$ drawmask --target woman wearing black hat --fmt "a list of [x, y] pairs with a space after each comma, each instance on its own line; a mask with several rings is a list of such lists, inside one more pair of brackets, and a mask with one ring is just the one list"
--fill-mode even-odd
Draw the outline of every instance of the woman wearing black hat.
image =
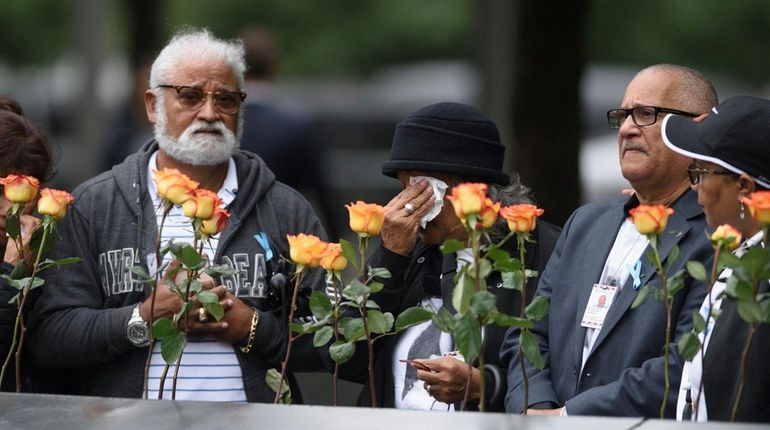
[[[748, 96], [736, 96], [715, 107], [706, 118], [692, 119], [670, 115], [663, 122], [663, 138], [668, 147], [677, 152], [692, 157], [694, 162], [688, 168], [691, 183], [711, 227], [728, 224], [740, 231], [745, 241], [734, 253], [742, 256], [750, 246], [762, 246], [762, 225], [751, 217], [742, 200], [755, 191], [770, 189], [770, 101]], [[749, 327], [740, 317], [734, 301], [721, 299], [732, 270], [728, 268], [722, 271], [699, 311], [705, 320], [710, 314], [707, 328], [699, 336], [706, 348], [703, 360], [698, 352], [691, 362], [687, 362], [683, 372], [677, 414], [678, 419], [698, 421], [731, 421], [732, 408], [738, 387], [741, 357]], [[755, 334], [749, 351], [744, 385], [736, 417], [737, 421], [770, 422], [770, 326], [762, 324]], [[768, 291], [768, 282], [760, 284], [760, 293]], [[702, 378], [703, 392], [698, 396]]]

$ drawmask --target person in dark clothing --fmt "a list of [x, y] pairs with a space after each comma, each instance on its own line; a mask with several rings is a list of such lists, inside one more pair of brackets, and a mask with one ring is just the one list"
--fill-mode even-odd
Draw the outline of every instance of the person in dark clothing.
[[[413, 113], [397, 125], [390, 158], [382, 167], [384, 175], [398, 178], [404, 190], [387, 203], [381, 236], [382, 242], [369, 261], [370, 266], [388, 268], [392, 278], [382, 280], [385, 288], [373, 297], [380, 306], [396, 315], [405, 309], [417, 305], [436, 311], [443, 306], [454, 312], [451, 303], [454, 272], [468, 250], [444, 256], [438, 248], [447, 239], [467, 240], [466, 232], [451, 205], [444, 197], [446, 191], [463, 182], [479, 182], [488, 184], [488, 197], [504, 206], [531, 202], [529, 190], [520, 183], [517, 176], [510, 176], [502, 171], [505, 147], [501, 143], [496, 125], [483, 113], [468, 105], [446, 102], [427, 106]], [[468, 373], [467, 363], [453, 356], [455, 348], [451, 336], [442, 332], [430, 321], [378, 341], [375, 363], [375, 385], [379, 406], [407, 409], [450, 410], [463, 399]], [[471, 410], [477, 404], [480, 396], [479, 379], [485, 377], [487, 410], [502, 411], [506, 379], [504, 366], [499, 366], [499, 349], [506, 328], [489, 325], [484, 330], [485, 376], [473, 367], [470, 390]], [[526, 249], [526, 268], [543, 270], [561, 229], [540, 220]], [[497, 307], [504, 313], [517, 315], [520, 307], [519, 292], [498, 287], [501, 281], [499, 273], [488, 278], [489, 291], [497, 296]], [[358, 352], [352, 361], [341, 369], [344, 377], [367, 384], [366, 355]], [[509, 230], [501, 217], [491, 232], [492, 240], [499, 241]], [[359, 397], [359, 405], [371, 405], [369, 386], [365, 386]], [[537, 281], [537, 277], [529, 279], [526, 288], [528, 300], [532, 297]], [[509, 240], [505, 247], [508, 252], [517, 252], [515, 240]], [[418, 368], [407, 364], [403, 360], [416, 360]]]
[[[21, 106], [13, 99], [6, 97], [0, 97], [0, 178], [12, 174], [32, 176], [43, 182], [49, 180], [53, 173], [52, 151], [49, 145], [47, 137], [41, 129], [24, 116]], [[19, 292], [0, 279], [0, 366], [5, 359], [11, 346], [15, 320], [18, 310], [17, 306], [8, 301]], [[9, 239], [6, 233], [6, 214], [11, 205], [0, 193], [0, 248], [4, 253], [4, 258], [0, 267], [0, 273], [10, 275], [14, 267], [21, 260], [16, 247]], [[26, 209], [21, 221], [23, 242], [27, 251], [31, 233], [39, 224], [39, 220], [30, 214], [35, 206], [33, 201]], [[12, 360], [0, 387], [4, 391], [15, 391], [14, 364]], [[23, 383], [24, 390], [33, 388], [27, 383]], [[31, 374], [23, 367], [26, 376]]]
[[[744, 202], [753, 192], [770, 190], [770, 151], [767, 138], [770, 133], [770, 100], [748, 96], [736, 96], [725, 101], [694, 121], [688, 118], [668, 115], [663, 121], [663, 140], [670, 149], [692, 159], [692, 164], [687, 168], [692, 187], [697, 193], [710, 227], [714, 228], [726, 224], [736, 229], [743, 236], [743, 243], [733, 253], [741, 257], [753, 246], [765, 247], [761, 223], [752, 217], [749, 209]], [[704, 421], [732, 421], [732, 409], [738, 390], [741, 356], [749, 331], [749, 324], [742, 319], [735, 301], [722, 297], [734, 269], [724, 268], [718, 276], [698, 311], [708, 327], [699, 334], [699, 339], [705, 346], [705, 356], [697, 353], [690, 362], [684, 364], [677, 405], [677, 418], [681, 420]], [[770, 422], [770, 325], [763, 323], [755, 329], [748, 355], [745, 380], [735, 417], [735, 421]], [[768, 283], [766, 279], [758, 287], [759, 295], [768, 293]], [[702, 384], [703, 392], [698, 396]]]

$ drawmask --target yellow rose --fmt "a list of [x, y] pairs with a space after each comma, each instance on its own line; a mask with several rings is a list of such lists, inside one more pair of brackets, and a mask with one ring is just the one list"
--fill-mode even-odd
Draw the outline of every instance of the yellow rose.
[[42, 215], [48, 215], [58, 220], [64, 217], [66, 214], [67, 209], [74, 199], [70, 194], [65, 191], [47, 188], [45, 188], [40, 191], [41, 196], [38, 202], [37, 211]]
[[758, 191], [753, 193], [747, 198], [743, 198], [741, 202], [748, 207], [751, 214], [754, 219], [764, 225], [770, 225], [770, 191]]
[[352, 231], [364, 237], [371, 236], [375, 236], [379, 234], [384, 221], [384, 209], [381, 205], [365, 203], [361, 201], [345, 205], [349, 212], [349, 224]]
[[481, 228], [488, 229], [492, 227], [496, 221], [501, 207], [501, 202], [492, 202], [490, 198], [486, 198], [484, 205], [481, 210], [479, 214], [479, 224]]
[[532, 204], [518, 204], [503, 208], [500, 211], [500, 216], [507, 220], [509, 230], [515, 233], [528, 233], [535, 229], [536, 225], [536, 219], [544, 213], [544, 210]]
[[644, 235], [656, 235], [662, 233], [666, 228], [669, 215], [674, 213], [674, 209], [661, 205], [640, 205], [629, 211], [630, 219], [634, 224], [639, 232]]
[[0, 184], [4, 185], [4, 193], [5, 197], [9, 202], [22, 204], [30, 202], [36, 197], [39, 186], [39, 180], [31, 176], [19, 175], [12, 174], [0, 179]]
[[230, 216], [229, 212], [222, 208], [216, 207], [210, 218], [203, 221], [200, 228], [200, 233], [210, 236], [218, 234], [225, 229], [228, 220]]
[[740, 244], [742, 239], [742, 235], [738, 230], [727, 224], [723, 224], [718, 227], [710, 237], [712, 244], [715, 248], [724, 249], [731, 251], [735, 250]]
[[463, 183], [453, 188], [451, 194], [446, 197], [452, 204], [456, 214], [459, 219], [463, 220], [469, 216], [480, 213], [485, 202], [486, 197], [487, 185], [482, 183]]
[[160, 171], [153, 170], [153, 179], [156, 185], [158, 195], [162, 198], [170, 201], [175, 204], [181, 204], [195, 196], [193, 191], [198, 187], [199, 183], [190, 179], [188, 176], [183, 174], [176, 169], [166, 168]]
[[203, 221], [200, 230], [201, 233], [209, 236], [213, 236], [219, 233], [225, 229], [228, 220], [230, 215], [229, 212], [222, 208], [216, 207], [214, 210], [214, 212], [210, 218]]
[[317, 237], [312, 235], [307, 235], [301, 233], [297, 235], [287, 235], [290, 249], [290, 258], [295, 264], [313, 268], [319, 266], [321, 255], [327, 246], [327, 243], [322, 241]]
[[324, 251], [322, 252], [320, 260], [320, 266], [327, 271], [337, 272], [341, 272], [347, 267], [348, 261], [342, 254], [342, 248], [340, 243], [328, 243]]
[[221, 201], [216, 193], [206, 189], [198, 188], [193, 191], [194, 196], [182, 204], [182, 210], [185, 216], [204, 220], [211, 218], [216, 208], [220, 206]]

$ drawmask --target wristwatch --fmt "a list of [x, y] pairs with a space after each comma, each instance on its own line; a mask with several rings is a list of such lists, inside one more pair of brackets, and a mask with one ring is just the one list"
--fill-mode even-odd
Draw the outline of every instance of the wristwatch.
[[147, 324], [142, 318], [139, 310], [141, 304], [137, 304], [133, 309], [132, 313], [127, 325], [127, 338], [132, 344], [138, 347], [144, 347], [150, 344], [150, 339]]

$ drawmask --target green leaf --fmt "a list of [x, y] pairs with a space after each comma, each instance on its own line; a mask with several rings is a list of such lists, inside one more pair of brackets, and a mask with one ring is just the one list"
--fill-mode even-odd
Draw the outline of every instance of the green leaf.
[[152, 278], [151, 277], [143, 266], [132, 266], [130, 269], [131, 273], [135, 275], [143, 280], [147, 280]]
[[702, 282], [707, 282], [707, 272], [704, 266], [701, 262], [692, 260], [686, 263], [687, 271], [693, 278]]
[[760, 323], [763, 321], [763, 317], [762, 313], [758, 304], [752, 300], [737, 300], [737, 309], [740, 316], [743, 320], [749, 323]]
[[453, 335], [453, 339], [457, 348], [464, 357], [466, 362], [472, 362], [477, 358], [481, 348], [481, 327], [478, 321], [469, 313], [456, 320]]
[[739, 257], [734, 254], [729, 252], [720, 253], [718, 271], [721, 271], [721, 267], [728, 267], [735, 268], [739, 266], [741, 261]]
[[[479, 279], [485, 279], [488, 277], [492, 270], [492, 265], [489, 261], [489, 260], [483, 258], [479, 260]], [[484, 285], [486, 285], [485, 282]]]
[[5, 275], [0, 275], [0, 279], [1, 278], [6, 281], [7, 285], [11, 287], [17, 289], [15, 290], [20, 290], [24, 288], [24, 283], [23, 285], [22, 280], [13, 279], [12, 277]]
[[361, 338], [365, 335], [364, 329], [363, 318], [351, 318], [347, 317], [340, 320], [338, 324], [339, 329], [342, 334], [347, 341], [356, 341]]
[[754, 291], [752, 286], [744, 281], [740, 280], [736, 277], [732, 277], [728, 279], [724, 293], [729, 297], [735, 300], [754, 301]]
[[162, 338], [161, 350], [161, 354], [164, 360], [168, 364], [172, 364], [176, 362], [181, 355], [186, 345], [187, 340], [184, 333], [180, 331], [175, 332]]
[[175, 243], [171, 248], [172, 254], [186, 267], [194, 270], [203, 268], [205, 266], [206, 262], [205, 258], [198, 253], [189, 243]]
[[445, 255], [456, 252], [465, 248], [466, 247], [464, 243], [455, 239], [447, 239], [440, 247], [441, 252]]
[[[693, 326], [696, 333], [700, 333], [703, 332], [706, 327], [706, 322], [703, 317], [699, 312], [699, 310], [695, 310], [692, 312]], [[712, 316], [713, 318], [713, 313]]]
[[338, 364], [344, 364], [352, 358], [355, 351], [355, 347], [353, 342], [336, 341], [331, 345], [329, 349], [330, 357]]
[[358, 304], [363, 303], [364, 297], [370, 293], [370, 289], [365, 285], [358, 280], [354, 279], [344, 288], [342, 293], [344, 297], [357, 303]]
[[759, 303], [760, 312], [762, 316], [763, 323], [770, 324], [770, 297], [764, 297]]
[[519, 273], [514, 271], [515, 272], [505, 272], [501, 273], [502, 283], [502, 287], [508, 289], [516, 290], [517, 291], [521, 291], [522, 285], [521, 281], [521, 277]]
[[510, 254], [506, 251], [502, 249], [498, 248], [494, 246], [487, 247], [487, 250], [485, 256], [487, 257], [496, 263], [502, 261], [506, 261], [511, 259]]
[[192, 279], [190, 282], [189, 290], [191, 294], [196, 294], [202, 291], [202, 285], [199, 279]]
[[366, 308], [369, 309], [375, 309], [379, 310], [380, 308], [380, 307], [375, 301], [371, 300], [367, 300], [366, 303]]
[[679, 339], [678, 344], [678, 349], [681, 355], [685, 360], [690, 361], [693, 359], [700, 349], [701, 344], [698, 338], [698, 336], [692, 333], [686, 333]]
[[519, 272], [522, 267], [521, 262], [517, 259], [513, 259], [509, 258], [509, 259], [495, 261], [494, 266], [494, 270], [502, 273]]
[[527, 318], [534, 321], [538, 321], [542, 319], [547, 315], [549, 307], [549, 297], [540, 295], [537, 295], [532, 301], [525, 309], [525, 314]]
[[384, 288], [384, 284], [379, 282], [371, 282], [368, 286], [369, 290], [371, 295], [380, 291]]
[[299, 323], [293, 322], [288, 324], [288, 326], [291, 332], [296, 333], [300, 335], [305, 334], [305, 332], [304, 325]]
[[332, 305], [331, 301], [327, 295], [316, 290], [312, 290], [309, 302], [309, 306], [312, 313], [315, 318], [321, 320], [332, 314]]
[[643, 285], [638, 291], [638, 293], [631, 306], [631, 309], [636, 309], [647, 301], [649, 295], [650, 289], [650, 285], [648, 284]]
[[529, 362], [539, 369], [543, 369], [545, 365], [538, 343], [530, 331], [525, 329], [520, 332], [520, 344], [525, 356]]
[[204, 303], [203, 306], [206, 311], [214, 317], [216, 321], [221, 321], [225, 313], [224, 308], [218, 301], [213, 303]]
[[671, 250], [666, 258], [666, 272], [669, 272], [668, 271], [678, 259], [680, 254], [680, 250], [677, 244]]
[[446, 307], [441, 307], [437, 313], [432, 315], [431, 319], [432, 319], [434, 325], [442, 331], [450, 334], [454, 332], [455, 324], [455, 320], [451, 313], [450, 313]]
[[525, 269], [525, 275], [527, 279], [533, 278], [537, 277], [539, 272], [535, 270]]
[[322, 327], [317, 331], [316, 331], [314, 335], [313, 342], [314, 347], [319, 348], [327, 344], [331, 339], [333, 335], [333, 328], [327, 325]]
[[680, 270], [668, 279], [668, 288], [669, 298], [673, 300], [673, 299], [679, 291], [683, 290], [685, 286], [684, 281], [684, 270]]
[[[20, 260], [14, 267], [10, 274], [10, 279], [21, 279], [27, 276], [28, 274], [27, 266], [24, 260]], [[13, 246], [12, 244], [8, 244], [8, 246]]]
[[30, 277], [26, 277], [18, 280], [13, 280], [9, 278], [5, 278], [11, 286], [17, 289], [22, 289], [28, 286], [30, 290], [37, 288], [43, 285], [45, 282], [42, 278], [36, 277], [34, 279]]
[[226, 264], [222, 264], [206, 268], [205, 272], [210, 276], [215, 277], [233, 275], [240, 271], [231, 266]]
[[16, 293], [8, 302], [8, 304], [16, 304], [18, 301], [21, 295], [21, 293]]
[[464, 315], [469, 310], [471, 297], [476, 290], [473, 279], [464, 272], [460, 276], [452, 295], [452, 303], [454, 307], [460, 315]]
[[[393, 322], [393, 317], [391, 313], [384, 314], [380, 311], [376, 310], [369, 310], [367, 313], [367, 326], [371, 334], [372, 333], [381, 334], [389, 331], [392, 326]], [[388, 314], [390, 318], [387, 317]]]
[[[5, 229], [7, 234], [11, 239], [16, 240], [18, 239], [21, 233], [20, 228], [20, 222], [18, 216], [11, 216], [6, 218], [6, 224]], [[9, 242], [8, 246], [15, 246]]]
[[277, 392], [280, 385], [281, 391], [278, 402], [280, 404], [291, 404], [292, 400], [290, 388], [290, 384], [284, 379], [284, 383], [280, 383], [281, 379], [280, 373], [275, 369], [268, 369], [265, 375], [265, 382], [267, 386], [271, 389], [273, 393]]
[[355, 269], [357, 273], [360, 269], [358, 261], [358, 256], [356, 251], [352, 244], [348, 240], [340, 239], [339, 243], [341, 244], [342, 254]]
[[197, 295], [197, 299], [200, 303], [204, 304], [217, 303], [219, 302], [219, 296], [211, 291], [205, 290], [207, 291], [200, 291]]
[[419, 307], [410, 307], [401, 312], [396, 319], [395, 324], [395, 331], [398, 332], [406, 328], [431, 320], [433, 313], [426, 309]]
[[470, 305], [470, 311], [479, 318], [484, 319], [494, 310], [496, 309], [496, 296], [488, 291], [478, 291], [471, 296]]
[[533, 322], [525, 318], [507, 315], [498, 311], [494, 316], [495, 321], [498, 326], [505, 327], [513, 327], [530, 328], [533, 326]]
[[153, 324], [152, 328], [153, 338], [164, 338], [173, 334], [174, 332], [179, 331], [177, 327], [171, 319], [165, 318], [157, 319]]
[[377, 268], [369, 267], [368, 272], [368, 276], [371, 278], [379, 277], [377, 278], [387, 279], [391, 278], [391, 274], [389, 270], [385, 268]]

